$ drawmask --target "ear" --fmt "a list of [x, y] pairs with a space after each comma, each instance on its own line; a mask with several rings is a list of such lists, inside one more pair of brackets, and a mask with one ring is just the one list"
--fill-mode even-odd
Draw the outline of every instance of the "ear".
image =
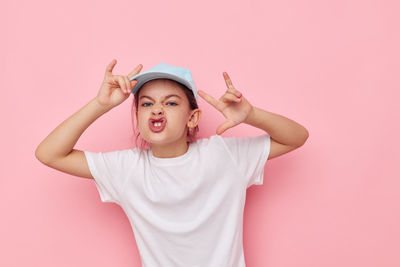
[[195, 128], [199, 123], [201, 116], [201, 112], [203, 112], [199, 109], [194, 109], [196, 110], [191, 110], [189, 120], [187, 124], [188, 127], [191, 128]]

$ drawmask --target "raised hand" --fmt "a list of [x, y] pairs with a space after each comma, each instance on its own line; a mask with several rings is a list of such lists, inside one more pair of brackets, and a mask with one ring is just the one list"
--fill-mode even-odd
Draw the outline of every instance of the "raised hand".
[[245, 121], [251, 112], [253, 107], [233, 85], [231, 80], [227, 73], [223, 71], [223, 75], [226, 84], [228, 88], [224, 94], [217, 100], [208, 94], [201, 90], [198, 90], [198, 93], [203, 99], [214, 107], [223, 114], [226, 119], [226, 121], [219, 126], [216, 131], [216, 134], [220, 135], [221, 134], [228, 129], [237, 125]]
[[102, 105], [108, 108], [112, 108], [118, 105], [124, 101], [129, 97], [132, 90], [137, 83], [137, 80], [130, 81], [130, 78], [139, 73], [143, 66], [140, 64], [136, 66], [133, 70], [128, 76], [116, 75], [112, 74], [113, 69], [117, 62], [114, 58], [109, 64], [106, 69], [104, 79], [97, 96], [96, 97], [97, 101]]

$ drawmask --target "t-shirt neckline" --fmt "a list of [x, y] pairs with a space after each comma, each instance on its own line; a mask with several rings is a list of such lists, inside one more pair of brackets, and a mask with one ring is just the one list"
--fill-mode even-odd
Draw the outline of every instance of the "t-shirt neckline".
[[169, 158], [161, 158], [154, 156], [153, 151], [152, 153], [151, 147], [148, 148], [148, 152], [149, 154], [150, 160], [154, 163], [162, 165], [173, 165], [182, 163], [186, 161], [191, 155], [195, 144], [193, 143], [188, 143], [188, 149], [185, 154], [180, 155], [180, 156]]

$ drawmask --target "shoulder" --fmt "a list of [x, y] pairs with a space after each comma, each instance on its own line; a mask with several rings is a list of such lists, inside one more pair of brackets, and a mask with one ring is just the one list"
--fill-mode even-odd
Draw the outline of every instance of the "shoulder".
[[101, 152], [101, 155], [102, 153], [104, 157], [111, 159], [116, 163], [118, 163], [125, 164], [123, 163], [129, 164], [138, 160], [143, 157], [143, 156], [146, 152], [146, 150], [142, 150], [136, 147], [135, 148], [131, 148], [115, 150], [107, 152]]
[[261, 143], [270, 141], [270, 137], [268, 133], [263, 133], [263, 134], [252, 136], [223, 136], [215, 134], [215, 135], [209, 137], [210, 141], [215, 142], [223, 143], [226, 145], [231, 145], [243, 143], [251, 143], [249, 142], [258, 143], [256, 142]]
[[197, 139], [195, 143], [193, 145], [198, 147], [199, 152], [200, 151], [204, 151], [204, 153], [217, 153], [215, 154], [225, 153], [230, 150], [229, 147], [234, 146], [235, 146], [237, 142], [237, 138], [235, 137], [224, 137], [220, 135], [215, 134], [208, 137], [201, 138]]
[[222, 142], [222, 137], [219, 135], [216, 134], [208, 137], [206, 137], [198, 138], [193, 144], [198, 146], [201, 147], [214, 146], [212, 145], [221, 144]]
[[205, 146], [219, 144], [227, 145], [231, 145], [231, 143], [240, 142], [255, 139], [262, 139], [266, 137], [268, 135], [256, 136], [237, 137], [235, 136], [223, 136], [216, 134], [215, 134], [208, 137], [205, 137], [197, 139], [195, 143], [201, 146]]

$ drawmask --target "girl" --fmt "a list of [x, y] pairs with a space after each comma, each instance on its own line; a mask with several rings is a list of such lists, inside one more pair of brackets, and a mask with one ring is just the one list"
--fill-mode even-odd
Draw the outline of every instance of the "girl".
[[[265, 161], [300, 147], [308, 137], [308, 131], [302, 126], [287, 118], [255, 107], [234, 87], [227, 73], [222, 73], [228, 89], [218, 100], [201, 90], [197, 91], [189, 70], [161, 62], [145, 73], [139, 73], [143, 67], [140, 63], [128, 76], [112, 75], [116, 59], [107, 66], [103, 83], [96, 97], [81, 109], [63, 122], [44, 139], [36, 150], [36, 157], [47, 166], [76, 176], [94, 179], [102, 202], [113, 202], [121, 206], [131, 223], [143, 267], [245, 267], [242, 242], [243, 216], [247, 188], [253, 185], [262, 185]], [[137, 121], [138, 135], [148, 148], [139, 147], [98, 153], [73, 149], [76, 142], [89, 125], [102, 115], [126, 100], [133, 93], [134, 117]], [[202, 111], [198, 107], [198, 95], [224, 115], [226, 121], [217, 128], [215, 136], [195, 140]], [[264, 130], [265, 134], [243, 138], [219, 136], [226, 130], [242, 122]]]

